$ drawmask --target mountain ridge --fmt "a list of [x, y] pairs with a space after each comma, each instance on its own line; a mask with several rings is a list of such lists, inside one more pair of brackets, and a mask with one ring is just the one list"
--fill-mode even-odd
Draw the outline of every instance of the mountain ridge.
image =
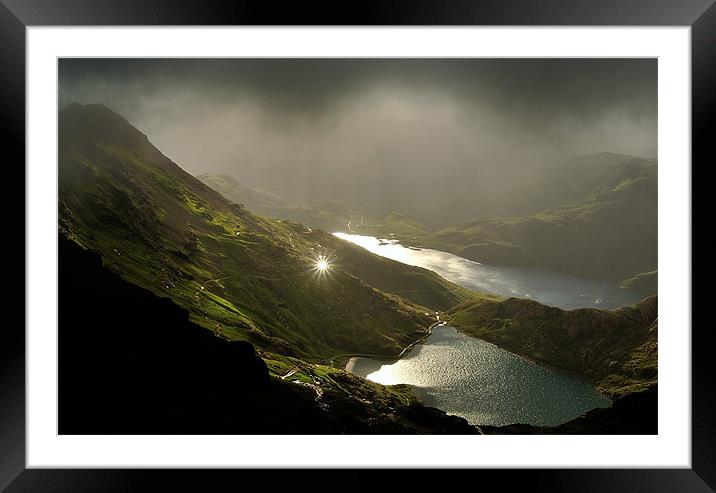
[[[107, 267], [134, 283], [173, 300], [191, 312], [193, 321], [228, 339], [246, 339], [261, 347], [320, 360], [336, 353], [376, 351], [396, 352], [424, 334], [431, 321], [424, 308], [443, 310], [469, 298], [470, 294], [430, 272], [378, 257], [323, 232], [288, 221], [279, 221], [254, 215], [244, 207], [232, 203], [176, 165], [151, 144], [147, 137], [106, 107], [73, 105], [60, 112], [59, 179], [59, 227], [70, 239], [101, 253]], [[334, 255], [331, 269], [323, 275], [314, 270], [317, 257]], [[426, 290], [405, 297], [389, 294], [416, 284]], [[369, 275], [377, 285], [371, 285], [360, 278]]]

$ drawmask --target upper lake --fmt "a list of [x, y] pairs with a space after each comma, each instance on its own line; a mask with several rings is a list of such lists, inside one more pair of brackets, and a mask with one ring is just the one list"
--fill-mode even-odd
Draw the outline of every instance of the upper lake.
[[450, 253], [429, 249], [414, 249], [403, 246], [395, 240], [380, 240], [376, 237], [341, 233], [334, 233], [337, 237], [360, 246], [378, 255], [411, 265], [425, 268], [433, 271], [451, 282], [476, 291], [492, 293], [508, 297], [529, 298], [546, 305], [567, 309], [587, 307], [611, 309], [632, 305], [644, 298], [639, 293], [600, 281], [582, 278], [530, 268], [504, 267], [492, 266], [466, 259]]

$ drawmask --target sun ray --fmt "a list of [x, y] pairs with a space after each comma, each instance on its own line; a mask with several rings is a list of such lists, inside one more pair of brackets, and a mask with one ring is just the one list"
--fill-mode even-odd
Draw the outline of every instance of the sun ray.
[[322, 277], [330, 273], [332, 266], [332, 260], [330, 257], [323, 255], [318, 255], [313, 261], [312, 269], [317, 277]]

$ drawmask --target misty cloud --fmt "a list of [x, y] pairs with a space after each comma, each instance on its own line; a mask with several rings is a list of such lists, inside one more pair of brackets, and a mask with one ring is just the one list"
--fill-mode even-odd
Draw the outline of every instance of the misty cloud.
[[546, 164], [574, 155], [608, 151], [655, 158], [657, 145], [657, 61], [651, 59], [242, 59], [62, 59], [59, 66], [60, 104], [102, 102], [137, 126], [163, 152], [191, 173], [217, 172], [230, 174], [246, 185], [271, 189], [303, 200], [340, 200], [352, 204], [375, 203], [376, 211], [415, 207], [421, 193], [436, 190], [458, 196], [482, 194], [488, 212], [490, 202], [507, 193], [518, 195]]

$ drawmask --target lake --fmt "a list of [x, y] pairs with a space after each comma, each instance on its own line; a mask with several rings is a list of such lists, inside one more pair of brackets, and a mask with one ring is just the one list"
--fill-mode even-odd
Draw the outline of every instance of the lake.
[[485, 341], [467, 336], [448, 326], [436, 326], [424, 344], [417, 345], [403, 358], [391, 364], [384, 364], [371, 358], [353, 357], [346, 367], [348, 371], [378, 383], [389, 385], [401, 383], [413, 385], [425, 404], [442, 410], [449, 414], [463, 417], [473, 424], [502, 425], [517, 423], [552, 426], [568, 421], [595, 407], [609, 407], [610, 401], [598, 393], [592, 383], [578, 376], [557, 371], [535, 364]]
[[476, 291], [487, 292], [509, 297], [530, 298], [544, 304], [565, 309], [573, 309], [587, 307], [610, 309], [631, 305], [641, 300], [644, 296], [636, 292], [600, 281], [576, 277], [548, 271], [526, 268], [492, 266], [466, 259], [450, 253], [429, 249], [414, 249], [403, 246], [395, 240], [383, 240], [370, 236], [341, 233], [334, 233], [335, 236], [360, 246], [378, 255], [411, 265], [425, 268], [433, 271], [451, 282]]
[[[424, 343], [416, 346], [402, 359], [389, 364], [369, 358], [352, 357], [345, 368], [360, 376], [382, 384], [411, 384], [426, 404], [465, 418], [472, 424], [502, 425], [516, 423], [552, 426], [568, 421], [595, 407], [607, 407], [612, 403], [597, 392], [593, 384], [579, 376], [540, 366], [485, 341], [467, 336], [448, 326], [438, 326]], [[437, 250], [408, 248], [393, 240], [383, 240], [370, 236], [334, 233], [337, 237], [351, 242], [379, 255], [407, 264], [426, 268], [457, 284], [470, 289], [501, 295], [533, 299], [541, 303], [565, 309], [588, 307], [612, 309], [633, 304], [644, 298], [640, 294], [603, 282], [535, 269], [491, 266]]]

